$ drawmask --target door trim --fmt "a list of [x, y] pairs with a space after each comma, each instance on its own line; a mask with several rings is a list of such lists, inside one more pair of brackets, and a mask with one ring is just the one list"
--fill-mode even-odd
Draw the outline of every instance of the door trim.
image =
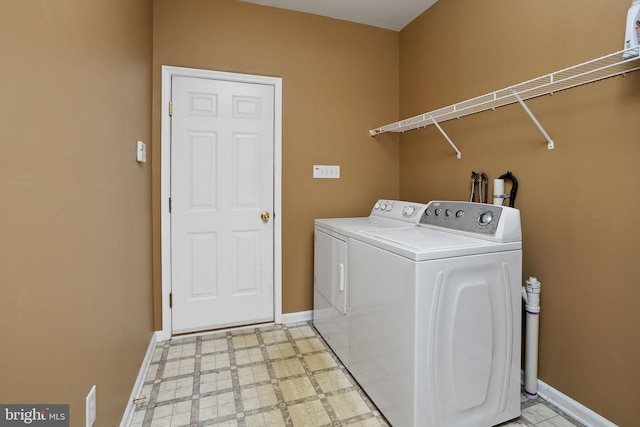
[[266, 84], [274, 87], [274, 212], [273, 224], [274, 228], [274, 282], [274, 320], [276, 324], [282, 323], [282, 205], [281, 201], [282, 185], [282, 78], [272, 77], [169, 66], [162, 66], [161, 123], [161, 246], [162, 272], [161, 276], [162, 288], [162, 329], [159, 333], [159, 340], [168, 340], [172, 335], [171, 320], [171, 310], [169, 306], [169, 295], [171, 291], [171, 234], [169, 204], [171, 175], [170, 177], [171, 152], [170, 147], [171, 125], [169, 118], [169, 102], [171, 98], [171, 77], [176, 76], [221, 80], [245, 83]]

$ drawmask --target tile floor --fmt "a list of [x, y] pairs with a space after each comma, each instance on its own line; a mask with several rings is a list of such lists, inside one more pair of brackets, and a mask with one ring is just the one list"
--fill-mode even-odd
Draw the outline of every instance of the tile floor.
[[[235, 426], [257, 427], [266, 426], [352, 427], [390, 426], [316, 332], [310, 321], [286, 325], [272, 325], [177, 338], [157, 345], [130, 427]], [[562, 416], [557, 410], [539, 399], [529, 400], [523, 398], [521, 418], [500, 426], [570, 427], [579, 425]]]

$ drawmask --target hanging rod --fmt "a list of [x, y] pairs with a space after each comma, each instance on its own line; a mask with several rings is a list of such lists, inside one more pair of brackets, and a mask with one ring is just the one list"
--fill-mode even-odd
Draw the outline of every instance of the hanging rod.
[[[380, 127], [369, 131], [371, 137], [386, 132], [403, 132], [435, 124], [457, 153], [459, 159], [460, 153], [453, 143], [439, 125], [439, 123], [519, 102], [547, 140], [549, 150], [554, 147], [553, 142], [523, 101], [612, 77], [625, 74], [640, 69], [640, 62], [638, 55], [638, 47], [630, 48], [626, 49], [518, 84], [445, 107]], [[623, 54], [628, 54], [629, 58], [625, 59]]]

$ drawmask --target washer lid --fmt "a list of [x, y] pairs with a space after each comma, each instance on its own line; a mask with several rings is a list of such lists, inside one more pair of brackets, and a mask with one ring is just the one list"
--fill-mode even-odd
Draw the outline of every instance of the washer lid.
[[521, 249], [521, 242], [512, 242], [504, 243], [469, 237], [452, 233], [417, 227], [400, 228], [365, 231], [353, 234], [354, 238], [415, 261], [422, 261], [505, 251]]

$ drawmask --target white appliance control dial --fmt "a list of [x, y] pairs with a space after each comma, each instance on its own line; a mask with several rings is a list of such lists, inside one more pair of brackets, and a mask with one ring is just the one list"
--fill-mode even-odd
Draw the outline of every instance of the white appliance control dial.
[[393, 204], [389, 203], [386, 206], [386, 211], [389, 212], [393, 209]]
[[403, 214], [404, 217], [410, 217], [414, 215], [416, 211], [416, 208], [413, 206], [406, 206], [403, 210], [402, 214]]
[[381, 206], [380, 202], [376, 202], [374, 206], [374, 210], [378, 210], [382, 207]]

